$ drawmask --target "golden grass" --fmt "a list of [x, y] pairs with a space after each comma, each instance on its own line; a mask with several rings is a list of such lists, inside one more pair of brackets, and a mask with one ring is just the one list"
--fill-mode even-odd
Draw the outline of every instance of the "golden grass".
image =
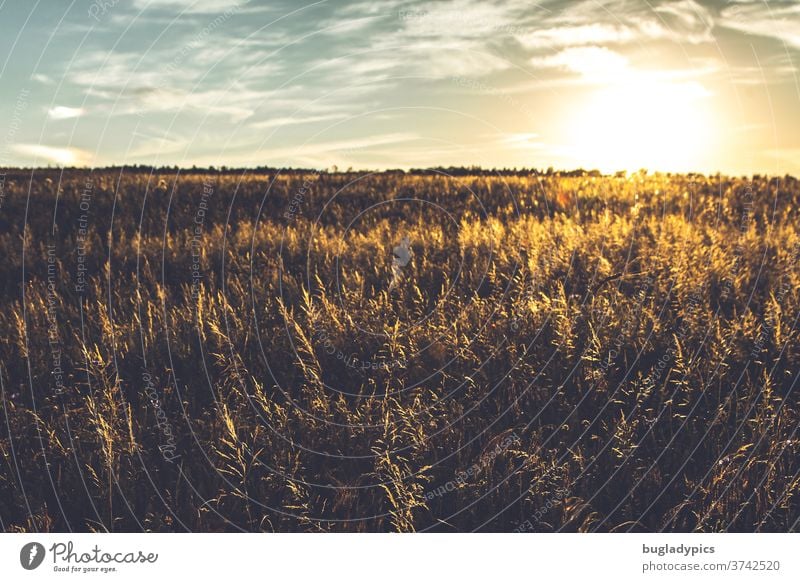
[[[464, 176], [381, 174], [364, 177], [342, 174], [260, 176], [126, 173], [95, 173], [88, 212], [79, 207], [88, 173], [51, 174], [61, 189], [58, 205], [42, 171], [34, 178], [8, 173], [2, 235], [0, 331], [3, 427], [0, 431], [0, 525], [4, 530], [213, 531], [468, 531], [555, 530], [788, 531], [800, 516], [798, 409], [798, 200], [800, 185], [792, 179], [754, 179], [752, 199], [745, 199], [746, 179], [692, 176]], [[406, 236], [414, 253], [390, 289], [397, 263], [391, 251]], [[77, 291], [78, 247], [85, 254], [86, 286]], [[55, 384], [54, 353], [60, 354], [64, 391]], [[48, 273], [47, 244], [56, 244], [56, 265]], [[88, 232], [79, 240], [78, 223], [87, 212]], [[214, 190], [200, 214], [205, 181]], [[497, 446], [509, 433], [519, 437], [507, 446]]]

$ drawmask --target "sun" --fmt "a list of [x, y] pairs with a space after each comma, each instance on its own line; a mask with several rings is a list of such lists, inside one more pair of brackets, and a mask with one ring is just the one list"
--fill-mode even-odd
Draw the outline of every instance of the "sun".
[[643, 168], [660, 171], [686, 172], [707, 166], [714, 130], [714, 114], [711, 108], [711, 95], [700, 83], [666, 81], [644, 74], [633, 74], [592, 91], [583, 108], [570, 117], [567, 132], [569, 143], [566, 150], [575, 163], [587, 169], [598, 169], [605, 172], [620, 170], [634, 171]]

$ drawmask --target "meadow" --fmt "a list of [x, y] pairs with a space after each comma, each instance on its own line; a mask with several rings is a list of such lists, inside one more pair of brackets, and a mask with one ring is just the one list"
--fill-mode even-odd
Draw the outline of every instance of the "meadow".
[[800, 183], [792, 177], [682, 175], [460, 171], [391, 172], [240, 172], [128, 168], [101, 170], [7, 170], [3, 176], [0, 222], [0, 526], [5, 531], [430, 531], [453, 532], [793, 531], [800, 521], [800, 412], [798, 405], [800, 274]]

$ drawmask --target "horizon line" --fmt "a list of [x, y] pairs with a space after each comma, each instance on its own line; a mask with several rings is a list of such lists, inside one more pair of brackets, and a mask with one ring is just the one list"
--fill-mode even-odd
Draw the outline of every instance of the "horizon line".
[[638, 175], [688, 176], [742, 178], [779, 178], [797, 180], [796, 176], [787, 172], [783, 174], [764, 172], [756, 172], [748, 174], [734, 174], [718, 170], [714, 172], [653, 170], [646, 168], [635, 170], [620, 170], [605, 172], [595, 168], [588, 169], [584, 168], [563, 169], [530, 167], [492, 168], [472, 165], [468, 166], [432, 166], [417, 168], [353, 168], [341, 169], [335, 165], [325, 168], [290, 166], [277, 167], [264, 165], [265, 166], [206, 166], [129, 164], [125, 165], [89, 166], [0, 166], [0, 177], [5, 177], [7, 172], [66, 171], [94, 172], [124, 170], [149, 171], [153, 173], [177, 171], [187, 173], [195, 172], [228, 174], [252, 172], [257, 173], [271, 172], [312, 173], [339, 175], [360, 173], [365, 174], [400, 173], [413, 175], [423, 173], [443, 174], [449, 172], [458, 172], [462, 175], [474, 175], [488, 173], [504, 175], [525, 173], [544, 176], [589, 177], [628, 177]]

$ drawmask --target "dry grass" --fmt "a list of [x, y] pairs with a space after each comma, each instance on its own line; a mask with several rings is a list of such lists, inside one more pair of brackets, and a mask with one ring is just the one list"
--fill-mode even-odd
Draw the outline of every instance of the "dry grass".
[[[0, 432], [0, 526], [5, 530], [469, 531], [554, 530], [788, 531], [800, 516], [797, 374], [798, 344], [798, 182], [676, 176], [593, 177], [298, 174], [259, 176], [94, 173], [88, 197], [85, 172], [8, 174], [2, 218], [0, 337], [3, 423]], [[398, 265], [391, 252], [407, 236], [414, 254], [391, 286]], [[51, 290], [48, 294], [48, 244], [55, 244]], [[53, 355], [61, 354], [62, 391], [54, 373]], [[79, 256], [85, 256], [85, 288], [79, 294]], [[193, 280], [193, 253], [202, 278]]]

